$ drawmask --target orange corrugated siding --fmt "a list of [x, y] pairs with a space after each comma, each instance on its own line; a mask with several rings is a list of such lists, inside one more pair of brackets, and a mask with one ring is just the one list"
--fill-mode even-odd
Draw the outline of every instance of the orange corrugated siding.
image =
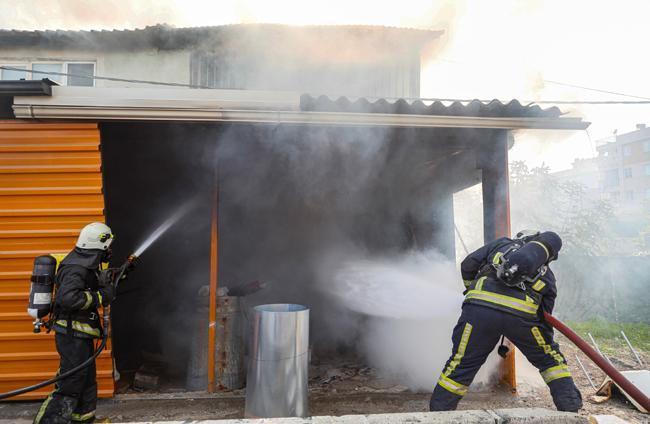
[[[32, 334], [32, 320], [26, 312], [33, 258], [38, 255], [56, 252], [67, 252], [72, 248], [81, 227], [91, 221], [104, 221], [99, 130], [96, 124], [40, 123], [13, 121], [0, 121], [0, 393], [36, 383], [55, 375], [58, 365], [58, 356], [54, 345], [53, 334]], [[112, 397], [114, 388], [111, 352], [109, 347], [98, 359], [98, 373], [99, 396]], [[52, 390], [48, 387], [16, 398], [27, 399], [43, 398]]]

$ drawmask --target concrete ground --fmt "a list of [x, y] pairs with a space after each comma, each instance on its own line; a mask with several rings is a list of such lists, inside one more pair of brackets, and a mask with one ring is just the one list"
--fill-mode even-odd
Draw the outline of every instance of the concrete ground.
[[[471, 393], [461, 402], [459, 415], [445, 416], [451, 421], [438, 421], [427, 414], [422, 415], [428, 408], [429, 393], [353, 393], [314, 395], [310, 397], [310, 412], [312, 416], [329, 417], [308, 421], [299, 421], [291, 424], [308, 423], [320, 424], [331, 423], [350, 423], [354, 422], [378, 424], [392, 422], [425, 423], [452, 422], [477, 422], [504, 423], [527, 422], [572, 423], [587, 422], [586, 414], [571, 416], [571, 420], [566, 421], [564, 416], [545, 415], [552, 416], [555, 421], [538, 421], [531, 418], [527, 421], [498, 420], [486, 421], [468, 421], [473, 414], [468, 411], [489, 409], [494, 411], [510, 408], [514, 405], [529, 406], [531, 408], [519, 408], [529, 415], [538, 401], [531, 399], [515, 399], [509, 392], [496, 388], [489, 391]], [[146, 395], [122, 395], [110, 400], [101, 400], [98, 406], [98, 422], [122, 423], [129, 422], [141, 422], [180, 421], [185, 423], [203, 420], [221, 420], [226, 419], [228, 424], [243, 423], [244, 395], [195, 393], [189, 393]], [[39, 403], [35, 402], [0, 403], [0, 424], [11, 423], [30, 423], [38, 409]], [[343, 417], [355, 415], [354, 419], [346, 417], [346, 421], [338, 421], [331, 418], [337, 416]], [[406, 415], [391, 415], [391, 420], [386, 421], [382, 414], [408, 414]], [[363, 418], [370, 412], [380, 418]], [[548, 412], [554, 412], [550, 409], [542, 409]], [[645, 422], [634, 420], [629, 422]]]
[[[526, 424], [530, 423], [547, 424], [586, 424], [590, 422], [586, 417], [571, 413], [552, 411], [540, 408], [519, 408], [517, 409], [476, 410], [455, 411], [382, 414], [334, 416], [316, 416], [308, 418], [241, 419], [215, 420], [205, 420], [145, 421], [131, 422], [127, 424], [151, 424], [149, 423], [184, 424], [192, 423], [199, 424], [354, 424], [391, 424], [395, 423], [422, 424]], [[20, 424], [31, 422], [29, 418], [18, 418], [11, 420], [0, 420], [0, 422]], [[115, 419], [104, 418], [98, 422], [111, 423], [123, 422]]]
[[[430, 393], [411, 392], [405, 387], [382, 378], [371, 369], [355, 363], [343, 364], [339, 361], [336, 365], [328, 364], [310, 369], [310, 415], [315, 416], [339, 416], [373, 414], [419, 413], [427, 411]], [[235, 420], [243, 418], [245, 395], [243, 390], [227, 393], [210, 394], [199, 392], [184, 392], [178, 387], [165, 392], [151, 393], [136, 393], [132, 391], [118, 395], [113, 399], [99, 401], [98, 417], [114, 423], [121, 422], [230, 419]], [[541, 386], [534, 384], [530, 387], [520, 383], [517, 397], [503, 387], [473, 388], [458, 406], [460, 410], [491, 410], [511, 408], [539, 408], [554, 409], [551, 397], [542, 381]], [[594, 404], [589, 397], [594, 391], [573, 358], [577, 352], [569, 345], [563, 344], [562, 349], [570, 361], [569, 365], [584, 399], [584, 408], [579, 414], [584, 417], [592, 415], [613, 415], [632, 423], [650, 423], [650, 417], [639, 412], [625, 400], [617, 397], [602, 404]], [[35, 402], [0, 402], [0, 423], [28, 423], [34, 417], [41, 403]], [[604, 376], [585, 357], [583, 362], [598, 385]], [[620, 356], [622, 362], [616, 364], [619, 369], [633, 369], [633, 359], [625, 357], [622, 352]], [[650, 363], [650, 357], [645, 356], [646, 363]], [[534, 375], [539, 378], [535, 370]]]
[[[317, 416], [309, 418], [289, 418], [201, 421], [200, 424], [391, 424], [395, 423], [422, 424], [512, 424], [536, 423], [541, 424], [587, 424], [589, 420], [576, 414], [546, 410], [539, 408], [522, 408], [516, 409], [460, 411], [384, 414], [358, 415], [348, 415], [339, 417], [327, 416]], [[175, 421], [166, 424], [184, 424], [187, 422]], [[145, 424], [143, 423], [129, 423], [133, 424]]]

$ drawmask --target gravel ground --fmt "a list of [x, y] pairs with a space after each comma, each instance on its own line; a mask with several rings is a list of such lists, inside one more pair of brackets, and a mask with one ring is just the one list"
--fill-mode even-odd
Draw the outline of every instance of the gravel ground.
[[[381, 378], [373, 369], [359, 365], [353, 361], [343, 363], [339, 360], [335, 366], [325, 363], [310, 368], [310, 414], [315, 415], [338, 415], [427, 411], [430, 393], [413, 393], [403, 386]], [[178, 392], [170, 387], [159, 393], [137, 394], [132, 392], [118, 396], [114, 399], [99, 401], [98, 412], [99, 421], [116, 423], [126, 421], [190, 419], [214, 419], [239, 418], [243, 416], [245, 397], [244, 391], [216, 394]], [[575, 354], [579, 355], [595, 383], [599, 385], [604, 380], [604, 374], [573, 346], [560, 338], [562, 350], [569, 361], [575, 380], [583, 395], [584, 401], [583, 415], [598, 414], [612, 414], [633, 423], [650, 423], [650, 416], [639, 413], [629, 402], [617, 397], [599, 405], [589, 400], [594, 391], [575, 360]], [[545, 387], [535, 388], [520, 383], [518, 396], [514, 396], [505, 388], [497, 386], [470, 392], [460, 404], [459, 410], [529, 407], [554, 408], [550, 395]], [[31, 402], [0, 403], [0, 423], [14, 423], [29, 422], [38, 409], [39, 403]], [[627, 350], [621, 350], [613, 360], [619, 370], [635, 369], [635, 360]], [[650, 363], [650, 355], [642, 354], [646, 363]]]

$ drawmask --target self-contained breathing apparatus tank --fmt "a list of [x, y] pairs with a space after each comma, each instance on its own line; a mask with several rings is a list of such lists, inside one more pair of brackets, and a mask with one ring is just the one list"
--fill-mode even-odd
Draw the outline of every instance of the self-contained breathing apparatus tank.
[[521, 236], [519, 233], [516, 242], [505, 251], [498, 260], [493, 263], [497, 278], [506, 285], [512, 287], [518, 286], [523, 288], [523, 285], [527, 283], [534, 283], [545, 274], [548, 268], [547, 263], [557, 258], [557, 254], [561, 247], [561, 240], [557, 234], [550, 232], [540, 233], [538, 232], [529, 236]]
[[51, 311], [54, 285], [54, 281], [57, 265], [57, 261], [51, 254], [35, 257], [33, 270], [31, 278], [31, 286], [29, 298], [29, 303], [27, 311], [29, 315], [35, 319], [34, 324], [34, 333], [40, 333], [40, 327], [44, 325], [42, 318], [46, 317]]
[[519, 286], [523, 283], [533, 283], [545, 274], [547, 268], [546, 263], [548, 257], [545, 251], [545, 247], [540, 243], [530, 242], [522, 245], [516, 244], [512, 246], [503, 254], [498, 263], [494, 264], [497, 278], [506, 285], [512, 287]]

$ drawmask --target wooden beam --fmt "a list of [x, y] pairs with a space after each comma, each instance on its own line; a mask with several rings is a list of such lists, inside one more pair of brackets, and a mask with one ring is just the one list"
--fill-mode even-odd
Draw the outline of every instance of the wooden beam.
[[218, 202], [219, 198], [218, 173], [218, 168], [215, 168], [214, 184], [213, 189], [211, 215], [210, 250], [210, 288], [208, 328], [208, 392], [212, 392], [216, 391], [215, 378], [216, 323], [217, 317], [216, 305], [218, 284]]
[[481, 163], [482, 173], [484, 232], [484, 239], [486, 243], [501, 237], [510, 237], [510, 219], [508, 157], [508, 131], [502, 130], [493, 132], [493, 140], [482, 149], [482, 159]]
[[[508, 160], [508, 144], [509, 132], [505, 130], [494, 131], [491, 141], [485, 144], [482, 150], [482, 160], [481, 164], [482, 172], [484, 231], [484, 241], [487, 243], [498, 238], [511, 236]], [[510, 351], [501, 366], [501, 380], [511, 388], [516, 393], [515, 347], [508, 341]]]

